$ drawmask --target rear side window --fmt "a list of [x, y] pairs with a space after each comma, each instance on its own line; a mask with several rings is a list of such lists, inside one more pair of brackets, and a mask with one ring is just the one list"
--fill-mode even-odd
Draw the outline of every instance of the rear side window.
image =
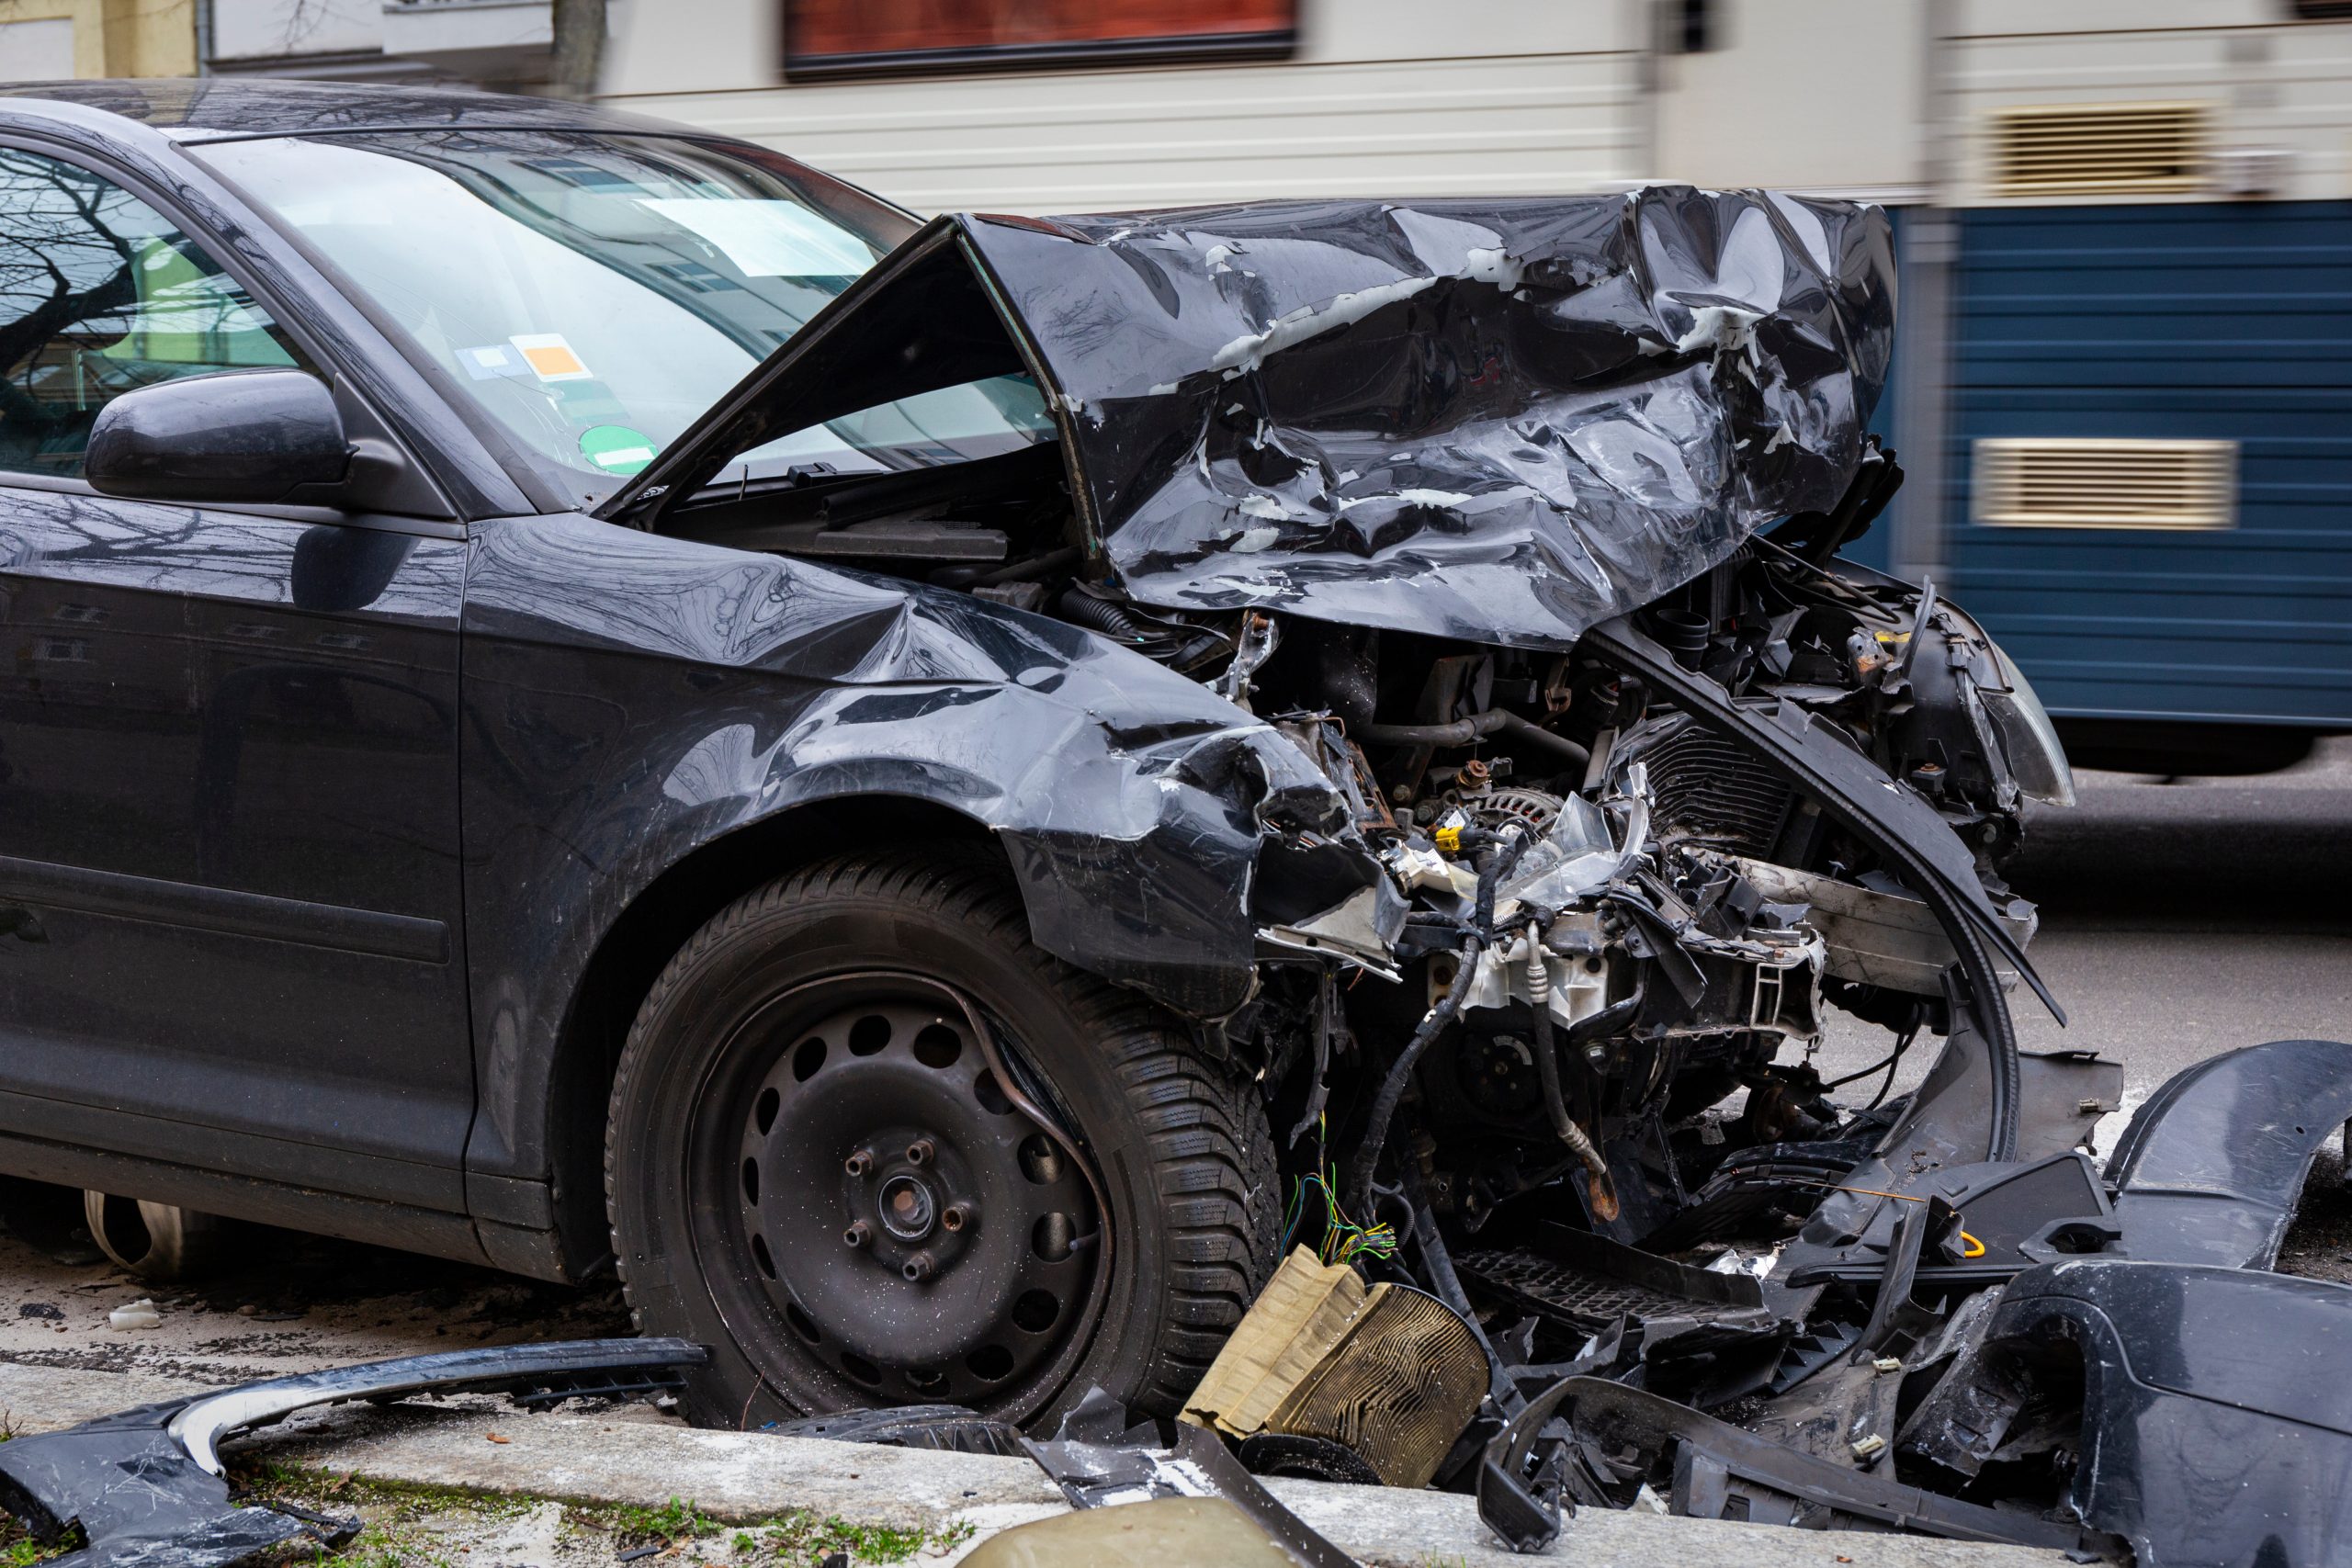
[[164, 216], [119, 186], [81, 167], [29, 153], [0, 148], [0, 471], [78, 477], [91, 427], [105, 402], [134, 388], [183, 377], [252, 367], [310, 368], [298, 348], [233, 278]]

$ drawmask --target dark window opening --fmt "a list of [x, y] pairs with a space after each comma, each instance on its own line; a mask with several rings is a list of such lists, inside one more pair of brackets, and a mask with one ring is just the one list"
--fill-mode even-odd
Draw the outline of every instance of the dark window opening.
[[1295, 40], [1297, 0], [784, 0], [786, 73], [791, 78], [999, 69], [1030, 69], [1156, 60], [1278, 57], [1289, 53]]
[[27, 152], [0, 151], [0, 470], [72, 477], [81, 474], [85, 448], [100, 410], [113, 398], [137, 388], [175, 378], [247, 368], [310, 368], [280, 328], [215, 261], [160, 213], [120, 187], [85, 169]]
[[1721, 46], [1719, 18], [1713, 0], [1668, 0], [1669, 10], [1669, 52], [1686, 54], [1705, 52]]

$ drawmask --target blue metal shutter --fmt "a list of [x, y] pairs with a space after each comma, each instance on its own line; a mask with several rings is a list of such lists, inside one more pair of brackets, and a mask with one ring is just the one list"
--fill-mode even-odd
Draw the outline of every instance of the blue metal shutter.
[[[2352, 202], [2306, 202], [1981, 209], [1965, 212], [1953, 321], [1951, 495], [1947, 523], [1950, 590], [2018, 658], [2049, 706], [2058, 713], [2352, 725]], [[1972, 520], [1972, 452], [1983, 437], [2230, 439], [2239, 444], [2236, 526], [2215, 532], [1982, 526]]]

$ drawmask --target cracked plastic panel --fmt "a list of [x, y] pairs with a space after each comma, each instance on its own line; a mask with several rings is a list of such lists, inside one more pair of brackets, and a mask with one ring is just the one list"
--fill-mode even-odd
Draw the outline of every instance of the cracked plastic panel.
[[51, 1560], [61, 1568], [223, 1568], [255, 1557], [304, 1533], [305, 1522], [270, 1507], [233, 1506], [216, 1447], [220, 1440], [314, 1405], [425, 1392], [507, 1392], [525, 1403], [559, 1401], [575, 1394], [609, 1395], [674, 1386], [673, 1370], [707, 1360], [703, 1348], [675, 1339], [571, 1341], [478, 1349], [343, 1367], [234, 1388], [198, 1398], [134, 1407], [62, 1430], [16, 1438], [0, 1448], [0, 1500], [43, 1540], [53, 1540], [77, 1524], [87, 1540], [84, 1549]]

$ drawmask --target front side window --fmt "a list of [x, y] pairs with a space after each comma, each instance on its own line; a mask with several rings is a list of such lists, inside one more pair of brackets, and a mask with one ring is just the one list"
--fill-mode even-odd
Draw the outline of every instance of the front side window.
[[106, 401], [135, 388], [183, 377], [255, 367], [308, 368], [298, 348], [231, 276], [161, 214], [121, 187], [83, 168], [30, 153], [0, 149], [0, 471], [79, 477], [91, 428]]
[[[318, 251], [580, 502], [593, 503], [637, 471], [916, 226], [907, 216], [797, 165], [674, 139], [512, 131], [416, 131], [221, 143], [198, 152]], [[1001, 377], [922, 394], [794, 434], [746, 456], [756, 473], [800, 465], [838, 474], [961, 462], [1047, 439], [1053, 426], [1035, 387], [1026, 377]]]

